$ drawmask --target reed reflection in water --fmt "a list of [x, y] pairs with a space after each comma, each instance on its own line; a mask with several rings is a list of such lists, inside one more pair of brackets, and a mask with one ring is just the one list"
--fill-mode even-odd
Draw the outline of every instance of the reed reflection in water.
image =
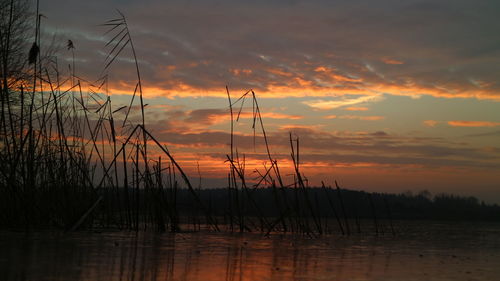
[[435, 235], [408, 238], [378, 237], [350, 237], [326, 236], [314, 239], [281, 235], [263, 236], [259, 234], [185, 233], [177, 234], [158, 234], [143, 232], [74, 233], [70, 234], [37, 233], [25, 234], [6, 232], [0, 233], [0, 280], [86, 280], [90, 281], [109, 280], [156, 280], [160, 281], [181, 280], [412, 280], [493, 280], [500, 275], [500, 254], [497, 227], [490, 235], [481, 235], [472, 240], [466, 235], [435, 237]]

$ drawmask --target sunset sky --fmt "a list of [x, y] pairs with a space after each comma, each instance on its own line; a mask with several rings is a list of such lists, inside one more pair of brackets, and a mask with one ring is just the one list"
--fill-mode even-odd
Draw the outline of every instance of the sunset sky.
[[[72, 53], [64, 48], [68, 39], [73, 40], [77, 75], [93, 80], [100, 77], [108, 51], [105, 46], [110, 37], [101, 23], [117, 17], [117, 8], [126, 16], [139, 61], [147, 107], [146, 117], [149, 128], [170, 150], [192, 177], [196, 179], [198, 162], [205, 186], [225, 186], [227, 169], [226, 156], [229, 152], [229, 120], [226, 84], [234, 100], [251, 88], [257, 96], [274, 157], [280, 161], [285, 169], [290, 166], [289, 133], [300, 138], [302, 168], [312, 185], [338, 180], [343, 187], [371, 191], [396, 192], [429, 190], [434, 194], [444, 192], [475, 196], [487, 202], [500, 203], [500, 36], [499, 1], [448, 0], [444, 1], [291, 1], [147, 1], [95, 1], [51, 0], [41, 2], [42, 26], [45, 39], [55, 34], [61, 64], [72, 63]], [[136, 83], [135, 68], [130, 50], [126, 48], [108, 70], [109, 90], [116, 108], [126, 105]], [[236, 129], [239, 152], [247, 157], [249, 178], [253, 168], [261, 168], [266, 159], [259, 131], [254, 145], [252, 126], [252, 101], [246, 100]]]

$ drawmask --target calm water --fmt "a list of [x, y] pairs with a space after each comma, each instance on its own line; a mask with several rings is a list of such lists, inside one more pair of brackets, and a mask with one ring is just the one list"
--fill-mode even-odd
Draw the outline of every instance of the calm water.
[[44, 232], [28, 234], [8, 232], [0, 232], [0, 280], [131, 280], [312, 280], [500, 280], [500, 224], [482, 223], [399, 223], [398, 229], [400, 233], [396, 238], [389, 235], [378, 237], [365, 235], [357, 237], [327, 236], [315, 239], [277, 235], [266, 237], [259, 234], [233, 234], [199, 233], [165, 234], [118, 232], [57, 234]]

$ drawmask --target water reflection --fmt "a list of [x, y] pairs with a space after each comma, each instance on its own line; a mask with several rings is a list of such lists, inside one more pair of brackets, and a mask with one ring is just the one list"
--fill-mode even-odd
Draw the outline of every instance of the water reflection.
[[314, 239], [278, 235], [267, 237], [256, 234], [243, 234], [191, 233], [157, 235], [153, 233], [87, 233], [65, 234], [44, 233], [26, 234], [7, 232], [0, 233], [0, 280], [87, 280], [91, 281], [106, 280], [140, 281], [145, 280], [169, 281], [174, 280], [378, 280], [493, 280], [500, 275], [500, 250], [499, 239], [500, 227], [488, 225], [489, 231], [459, 231], [452, 236], [449, 232], [445, 237], [435, 234], [421, 234], [412, 236], [388, 237], [325, 237]]

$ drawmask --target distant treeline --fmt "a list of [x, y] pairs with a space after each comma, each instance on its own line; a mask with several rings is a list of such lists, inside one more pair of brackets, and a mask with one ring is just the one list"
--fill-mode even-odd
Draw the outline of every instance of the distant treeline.
[[266, 233], [273, 232], [285, 232], [313, 234], [336, 233], [346, 235], [357, 233], [394, 233], [400, 220], [443, 220], [466, 221], [500, 221], [500, 206], [486, 204], [473, 197], [466, 197], [444, 194], [433, 196], [426, 190], [415, 195], [409, 192], [398, 194], [374, 193], [350, 190], [341, 188], [319, 187], [296, 188], [269, 186], [271, 187], [236, 189], [230, 188], [200, 189], [174, 188], [147, 190], [135, 190], [133, 196], [128, 195], [125, 189], [103, 189], [101, 195], [104, 201], [87, 220], [86, 227], [112, 227], [130, 229], [144, 229], [154, 227], [168, 231], [195, 231], [208, 227], [218, 231], [243, 232], [254, 231]]
[[[433, 196], [426, 191], [414, 195], [408, 192], [400, 194], [372, 193], [344, 189], [340, 189], [340, 195], [337, 190], [328, 188], [308, 188], [307, 193], [317, 214], [322, 217], [334, 217], [333, 207], [339, 216], [343, 216], [342, 211], [342, 204], [339, 198], [339, 194], [342, 198], [345, 211], [347, 217], [352, 219], [356, 218], [371, 219], [375, 216], [379, 219], [421, 219], [446, 220], [500, 220], [500, 207], [496, 204], [486, 204], [473, 197], [466, 197], [448, 194], [440, 194]], [[256, 202], [264, 215], [270, 217], [280, 216], [279, 206], [284, 204], [284, 194], [288, 203], [293, 205], [296, 199], [301, 207], [301, 197], [305, 196], [302, 190], [290, 188], [284, 190], [269, 188], [250, 190], [252, 199]], [[228, 189], [203, 189], [198, 191], [201, 199], [211, 210], [213, 214], [222, 216], [228, 209], [229, 196]], [[186, 189], [179, 189], [178, 194], [178, 208], [180, 212], [187, 212], [191, 207], [190, 195]], [[240, 191], [240, 199], [245, 215], [258, 215], [244, 193]]]

